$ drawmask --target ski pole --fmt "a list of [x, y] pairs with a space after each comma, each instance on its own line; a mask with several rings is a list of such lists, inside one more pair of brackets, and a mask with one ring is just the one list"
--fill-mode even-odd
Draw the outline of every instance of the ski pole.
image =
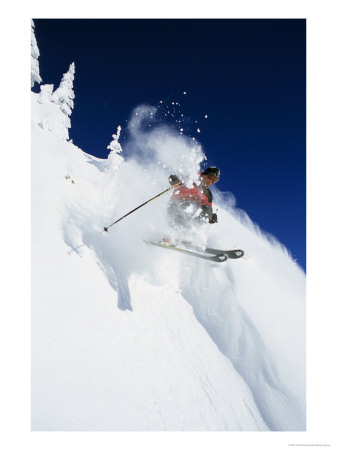
[[109, 228], [123, 219], [129, 215], [147, 204], [165, 193], [174, 188], [182, 184], [181, 180], [180, 182], [177, 183], [164, 190], [164, 191], [158, 194], [152, 198], [143, 203], [126, 214], [114, 222], [110, 225], [106, 227], [104, 227], [104, 231], [106, 231], [107, 232]]

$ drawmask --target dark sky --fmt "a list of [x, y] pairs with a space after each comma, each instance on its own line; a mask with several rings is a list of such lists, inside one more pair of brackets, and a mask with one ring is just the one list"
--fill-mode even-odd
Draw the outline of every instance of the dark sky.
[[[143, 103], [158, 106], [163, 110], [174, 101], [180, 103], [179, 111], [190, 118], [183, 126], [185, 134], [196, 137], [203, 146], [209, 163], [221, 168], [221, 178], [217, 186], [220, 190], [232, 192], [237, 200], [237, 206], [246, 211], [252, 220], [286, 246], [305, 270], [306, 264], [306, 77], [306, 21], [299, 19], [148, 19], [35, 19], [35, 32], [40, 53], [40, 72], [43, 82], [58, 85], [70, 63], [75, 62], [75, 105], [71, 118], [70, 137], [82, 150], [105, 159], [110, 151], [106, 147], [119, 124], [124, 130], [133, 108]], [[128, 136], [124, 133], [120, 144]]]

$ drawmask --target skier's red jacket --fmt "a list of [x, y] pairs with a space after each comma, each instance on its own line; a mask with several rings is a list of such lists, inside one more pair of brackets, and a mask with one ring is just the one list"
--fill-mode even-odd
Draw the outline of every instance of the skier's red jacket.
[[[201, 216], [205, 217], [209, 219], [212, 217], [212, 194], [209, 188], [201, 181], [199, 185], [193, 184], [193, 188], [189, 188], [184, 185], [180, 185], [174, 189], [170, 202], [177, 202], [180, 204], [187, 202], [197, 203], [201, 208]], [[171, 175], [169, 179], [171, 185], [175, 184], [180, 181], [175, 175]]]

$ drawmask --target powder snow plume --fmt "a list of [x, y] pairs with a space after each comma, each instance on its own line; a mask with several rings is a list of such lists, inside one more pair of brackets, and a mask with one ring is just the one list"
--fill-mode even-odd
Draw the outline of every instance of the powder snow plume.
[[[131, 154], [136, 156], [139, 164], [144, 165], [149, 169], [156, 170], [156, 165], [161, 166], [162, 171], [166, 174], [176, 173], [184, 182], [187, 186], [192, 187], [193, 183], [198, 181], [198, 176], [200, 165], [205, 158], [201, 145], [197, 142], [181, 134], [173, 128], [163, 124], [159, 125], [156, 121], [156, 108], [146, 105], [141, 105], [134, 110], [131, 116], [128, 127], [131, 137], [126, 149], [130, 149]], [[156, 171], [153, 176], [157, 175]]]

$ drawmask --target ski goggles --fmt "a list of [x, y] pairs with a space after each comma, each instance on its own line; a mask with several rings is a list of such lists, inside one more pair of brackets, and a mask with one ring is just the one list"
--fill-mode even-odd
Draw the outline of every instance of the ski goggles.
[[207, 177], [214, 183], [215, 183], [219, 180], [218, 179], [214, 174], [210, 173], [206, 175], [208, 176]]

